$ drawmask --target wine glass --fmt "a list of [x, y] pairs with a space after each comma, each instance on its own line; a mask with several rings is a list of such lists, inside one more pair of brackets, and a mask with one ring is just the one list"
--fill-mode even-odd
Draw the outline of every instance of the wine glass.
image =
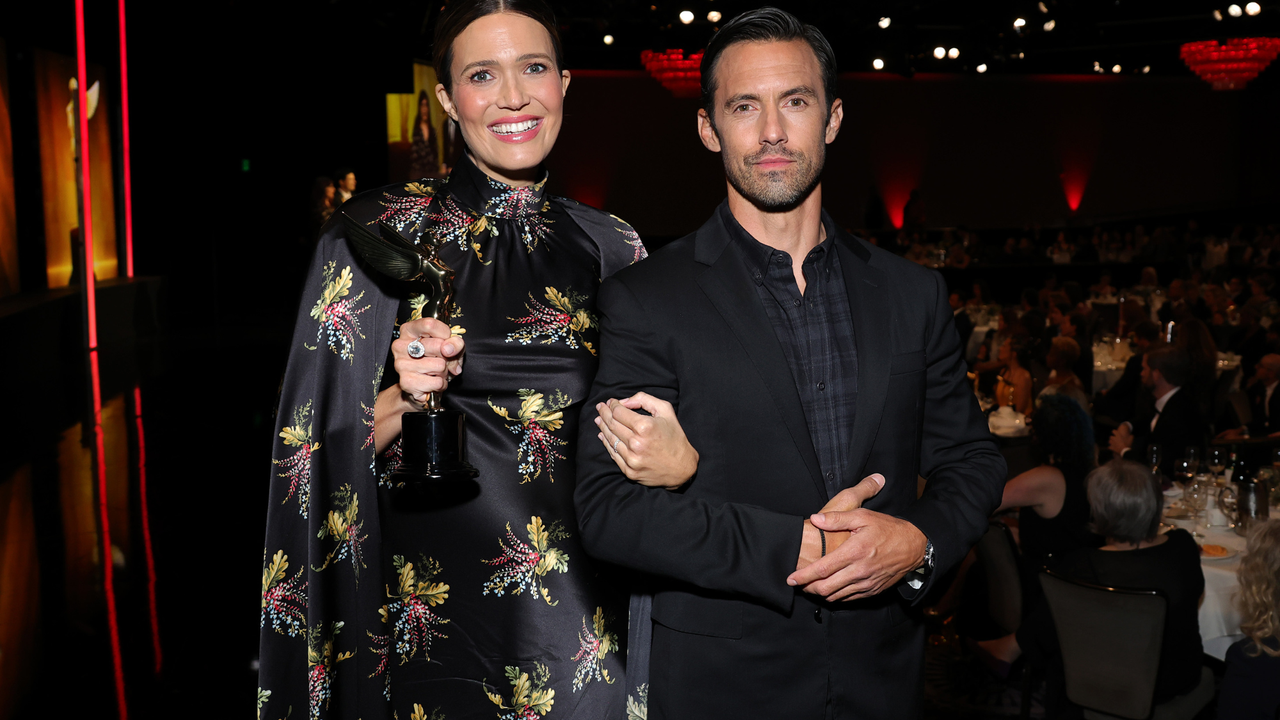
[[1192, 522], [1192, 527], [1191, 536], [1198, 541], [1204, 540], [1205, 536], [1199, 532], [1201, 515], [1205, 509], [1210, 489], [1202, 484], [1191, 482], [1187, 486], [1183, 494], [1183, 503], [1188, 509]]
[[1173, 479], [1181, 485], [1184, 489], [1188, 489], [1194, 484], [1195, 472], [1195, 467], [1192, 461], [1184, 458], [1174, 462], [1173, 475]]
[[1154, 443], [1148, 446], [1147, 460], [1153, 474], [1158, 473], [1162, 460], [1162, 447], [1158, 444]]
[[1217, 484], [1225, 484], [1221, 478], [1227, 462], [1227, 452], [1225, 448], [1219, 447], [1213, 447], [1209, 449], [1208, 458], [1208, 466], [1212, 473]]
[[1184, 453], [1184, 457], [1190, 464], [1191, 471], [1194, 473], [1200, 466], [1200, 451], [1198, 446], [1186, 446]]

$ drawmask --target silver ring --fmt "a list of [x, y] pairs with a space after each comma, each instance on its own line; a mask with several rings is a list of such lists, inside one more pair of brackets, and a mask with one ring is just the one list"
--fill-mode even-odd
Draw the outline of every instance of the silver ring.
[[425, 354], [425, 348], [419, 339], [415, 339], [406, 347], [407, 354], [412, 358], [417, 359], [423, 357]]
[[618, 452], [617, 447], [618, 443], [619, 445], [620, 439], [615, 439], [615, 441], [612, 446], [613, 451], [616, 455]]

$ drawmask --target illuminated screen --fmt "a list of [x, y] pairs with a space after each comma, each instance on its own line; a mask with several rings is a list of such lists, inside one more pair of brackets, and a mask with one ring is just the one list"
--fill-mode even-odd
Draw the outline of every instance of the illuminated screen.
[[[76, 76], [76, 64], [72, 57], [37, 50], [34, 55], [36, 80], [42, 184], [44, 205], [48, 283], [51, 288], [68, 286], [72, 271], [71, 231], [78, 226], [76, 166], [73, 155], [69, 81]], [[99, 280], [117, 277], [118, 271], [111, 144], [106, 74], [100, 66], [89, 65], [87, 70], [90, 87], [96, 82], [100, 84], [98, 108], [89, 122], [89, 143], [91, 198], [94, 238], [95, 275]]]
[[435, 94], [436, 74], [432, 66], [414, 63], [414, 94], [387, 94], [386, 103], [389, 180], [395, 182], [447, 175], [452, 150], [458, 143], [449, 141], [444, 111]]

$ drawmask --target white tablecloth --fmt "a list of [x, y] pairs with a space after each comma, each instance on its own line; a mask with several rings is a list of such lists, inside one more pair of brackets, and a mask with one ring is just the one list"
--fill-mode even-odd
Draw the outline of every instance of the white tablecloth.
[[[1199, 527], [1200, 532], [1206, 536], [1204, 543], [1221, 545], [1237, 552], [1234, 557], [1217, 560], [1202, 558], [1201, 562], [1205, 581], [1205, 594], [1199, 609], [1199, 627], [1205, 654], [1224, 660], [1228, 647], [1243, 637], [1240, 631], [1241, 617], [1234, 604], [1234, 595], [1238, 585], [1237, 574], [1246, 539], [1235, 534], [1229, 527], [1211, 527], [1206, 530], [1202, 521]], [[1177, 519], [1168, 521], [1190, 531], [1192, 525], [1189, 519]]]

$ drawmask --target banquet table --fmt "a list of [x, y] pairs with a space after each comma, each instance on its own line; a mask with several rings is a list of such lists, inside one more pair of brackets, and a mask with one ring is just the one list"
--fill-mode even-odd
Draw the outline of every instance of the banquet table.
[[[1221, 559], [1200, 558], [1205, 581], [1205, 593], [1199, 609], [1199, 626], [1204, 653], [1223, 661], [1229, 646], [1243, 637], [1240, 628], [1241, 617], [1234, 604], [1234, 595], [1238, 586], [1237, 573], [1246, 543], [1246, 538], [1236, 535], [1230, 527], [1213, 526], [1206, 529], [1202, 520], [1198, 528], [1205, 538], [1199, 542], [1224, 546], [1236, 552], [1234, 556]], [[1192, 529], [1192, 520], [1178, 518], [1165, 521], [1189, 531]]]

